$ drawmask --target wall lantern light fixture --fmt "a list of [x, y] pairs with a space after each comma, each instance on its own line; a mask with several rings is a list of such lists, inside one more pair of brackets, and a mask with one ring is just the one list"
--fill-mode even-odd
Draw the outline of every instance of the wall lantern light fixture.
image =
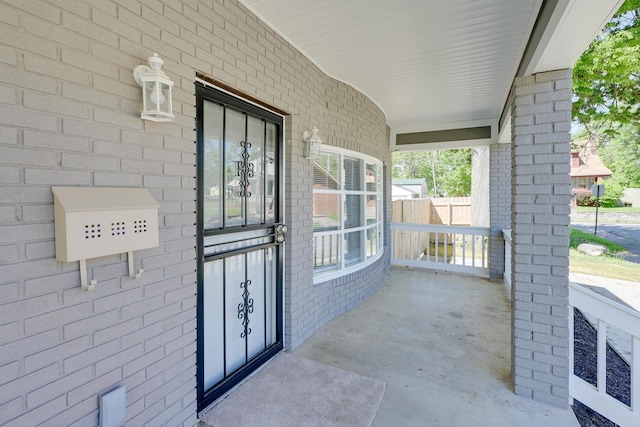
[[303, 131], [303, 140], [307, 143], [305, 157], [309, 159], [314, 160], [318, 158], [321, 146], [323, 142], [318, 135], [318, 129], [314, 126], [311, 131]]
[[148, 58], [149, 66], [145, 65], [139, 65], [134, 68], [133, 72], [133, 76], [137, 84], [142, 87], [143, 97], [143, 110], [141, 114], [141, 119], [159, 122], [169, 122], [173, 120], [174, 116], [172, 110], [172, 88], [174, 84], [162, 70], [164, 62], [155, 52], [152, 56]]

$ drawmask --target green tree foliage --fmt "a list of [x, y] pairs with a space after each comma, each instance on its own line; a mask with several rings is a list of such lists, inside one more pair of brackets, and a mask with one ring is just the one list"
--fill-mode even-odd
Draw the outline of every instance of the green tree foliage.
[[615, 181], [623, 188], [640, 188], [640, 132], [638, 127], [628, 125], [620, 128], [614, 137], [606, 140], [601, 144], [599, 151], [599, 156], [605, 166], [614, 171], [614, 175], [611, 181]]
[[640, 85], [640, 0], [626, 0], [622, 6], [602, 32], [590, 45], [575, 64], [573, 70], [573, 118], [587, 129], [591, 135], [614, 135], [621, 126], [639, 123]]
[[600, 200], [601, 206], [608, 207], [615, 207], [623, 194], [625, 188], [640, 188], [640, 133], [637, 126], [630, 125], [625, 125], [618, 130], [612, 138], [603, 138], [601, 144], [599, 151], [599, 156], [605, 166], [612, 170], [613, 174], [612, 178], [605, 181], [605, 194]]
[[457, 149], [453, 150], [398, 152], [393, 153], [393, 177], [406, 179], [413, 178], [425, 178], [429, 188], [429, 195], [450, 197], [471, 195], [471, 165], [472, 153], [471, 149]]
[[573, 119], [585, 129], [576, 139], [596, 138], [599, 148], [599, 155], [602, 161], [613, 173], [613, 177], [605, 182], [605, 194], [600, 201], [602, 206], [615, 206], [625, 189], [631, 187], [640, 187], [640, 0], [626, 0], [597, 38], [593, 41], [574, 66], [573, 73]]

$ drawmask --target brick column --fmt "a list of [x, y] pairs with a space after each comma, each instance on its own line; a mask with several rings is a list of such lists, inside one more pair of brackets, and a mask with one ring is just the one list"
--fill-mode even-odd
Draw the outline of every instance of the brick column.
[[489, 259], [490, 277], [491, 281], [497, 281], [502, 280], [505, 269], [504, 242], [502, 230], [511, 228], [511, 144], [495, 144], [490, 146], [490, 163], [489, 167], [490, 173], [490, 226]]
[[568, 289], [570, 186], [571, 69], [543, 73], [515, 79], [512, 109], [512, 239], [512, 369], [515, 393], [564, 408], [569, 406], [569, 369]]

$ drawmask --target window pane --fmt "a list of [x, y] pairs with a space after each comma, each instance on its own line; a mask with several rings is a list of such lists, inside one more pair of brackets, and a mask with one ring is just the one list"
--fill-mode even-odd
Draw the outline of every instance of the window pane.
[[366, 165], [366, 174], [365, 178], [366, 190], [368, 192], [377, 192], [377, 178], [378, 174], [377, 172], [378, 168], [376, 164], [370, 163], [368, 162]]
[[265, 249], [266, 259], [267, 259], [265, 272], [266, 290], [267, 327], [266, 336], [266, 346], [269, 346], [275, 343], [278, 337], [277, 334], [277, 313], [276, 306], [278, 282], [277, 277], [278, 267], [278, 258], [277, 254], [280, 249], [272, 247]]
[[224, 378], [224, 332], [223, 323], [219, 321], [224, 312], [224, 272], [222, 266], [223, 260], [215, 261], [204, 263], [203, 294], [204, 309], [203, 312], [204, 328], [206, 328], [206, 333], [203, 337], [205, 353], [208, 356], [204, 363], [204, 374], [205, 388], [210, 388]]
[[347, 266], [358, 263], [364, 260], [363, 253], [363, 248], [362, 246], [364, 242], [362, 240], [363, 231], [358, 231], [345, 234], [344, 250], [345, 252], [345, 265]]
[[345, 198], [345, 229], [352, 228], [362, 226], [364, 221], [363, 214], [363, 206], [364, 196], [360, 195], [356, 195], [348, 194]]
[[340, 189], [340, 178], [341, 174], [340, 161], [340, 154], [325, 153], [321, 153], [318, 159], [314, 163], [314, 188], [336, 190]]
[[356, 191], [363, 191], [363, 187], [362, 183], [363, 177], [362, 164], [362, 160], [357, 159], [348, 157], [344, 157], [344, 186], [345, 190]]
[[378, 231], [377, 227], [373, 227], [375, 228], [370, 228], [366, 230], [366, 252], [367, 258], [371, 258], [373, 256], [378, 253], [378, 241], [377, 237], [378, 235]]
[[377, 200], [378, 200], [377, 195], [367, 195], [366, 218], [366, 225], [370, 225], [375, 223], [378, 221], [377, 210], [378, 205]]
[[266, 204], [267, 202], [265, 222], [271, 222], [275, 221], [275, 207], [273, 204], [277, 194], [278, 188], [275, 175], [276, 143], [278, 137], [277, 132], [277, 125], [268, 122], [266, 130]]
[[340, 214], [340, 194], [334, 194], [314, 193], [313, 198], [313, 221], [314, 231], [339, 230], [341, 222]]
[[[224, 269], [223, 273], [224, 283], [224, 290], [225, 312], [230, 313], [237, 312], [238, 306], [244, 303], [242, 295], [243, 291], [240, 284], [246, 280], [245, 275], [246, 271], [245, 254], [224, 258]], [[241, 320], [235, 320], [232, 322], [228, 322], [225, 326], [225, 353], [226, 375], [229, 375], [246, 363], [246, 346], [245, 341], [241, 334], [245, 331]]]
[[252, 310], [247, 314], [247, 318], [251, 322], [247, 325], [251, 332], [247, 336], [247, 358], [250, 359], [266, 349], [266, 341], [265, 343], [267, 325], [266, 321], [268, 316], [268, 307], [266, 304], [265, 293], [266, 279], [265, 274], [266, 262], [263, 249], [250, 252], [246, 255], [247, 269], [247, 283], [245, 287], [252, 301]]
[[241, 142], [245, 141], [245, 114], [227, 107], [226, 115], [225, 156], [225, 162], [227, 197], [225, 205], [226, 226], [240, 225], [244, 225], [244, 220], [245, 214], [242, 193], [243, 189], [240, 180], [238, 163], [242, 161], [242, 155], [244, 148]]
[[265, 184], [264, 179], [264, 163], [263, 159], [264, 153], [265, 122], [263, 120], [249, 116], [247, 122], [247, 142], [252, 145], [248, 148], [249, 160], [249, 169], [248, 179], [249, 183], [247, 196], [248, 224], [260, 224], [264, 222], [264, 207], [265, 193], [264, 188]]
[[204, 120], [203, 127], [204, 151], [203, 166], [204, 170], [203, 177], [203, 196], [204, 212], [203, 225], [204, 229], [217, 228], [222, 228], [222, 206], [224, 195], [224, 188], [222, 180], [222, 171], [220, 166], [222, 157], [222, 147], [221, 142], [223, 138], [223, 106], [205, 100], [204, 105]]
[[341, 247], [341, 235], [330, 235], [314, 236], [313, 240], [314, 256], [314, 270], [319, 270], [323, 271], [336, 270], [339, 268]]

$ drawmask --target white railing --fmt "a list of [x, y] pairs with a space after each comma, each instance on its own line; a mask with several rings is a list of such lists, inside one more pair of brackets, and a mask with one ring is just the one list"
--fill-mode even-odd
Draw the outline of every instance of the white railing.
[[506, 285], [511, 289], [511, 247], [512, 243], [511, 234], [511, 229], [503, 229], [502, 231], [505, 244], [504, 251], [505, 249], [504, 258], [504, 273], [503, 280]]
[[397, 265], [434, 269], [459, 273], [465, 273], [483, 277], [489, 277], [488, 256], [488, 248], [489, 228], [479, 227], [432, 225], [403, 223], [390, 223], [392, 251], [391, 263]]
[[[570, 393], [571, 397], [578, 400], [617, 424], [623, 426], [640, 426], [640, 313], [630, 308], [575, 283], [569, 283], [570, 324]], [[617, 328], [630, 335], [631, 339], [631, 379], [630, 383], [631, 391], [631, 406], [626, 405], [606, 393], [606, 365], [607, 325]], [[597, 318], [597, 386], [591, 385], [574, 374], [574, 312], [573, 307], [578, 309], [592, 318]]]

